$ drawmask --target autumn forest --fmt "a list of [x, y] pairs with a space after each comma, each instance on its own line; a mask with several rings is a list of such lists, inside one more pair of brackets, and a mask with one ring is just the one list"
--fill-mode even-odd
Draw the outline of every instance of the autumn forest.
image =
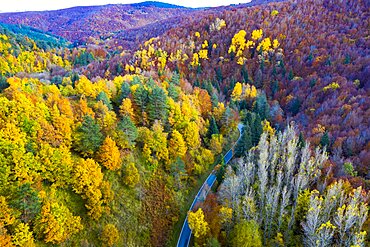
[[245, 247], [254, 246], [361, 247], [370, 246], [370, 11], [370, 2], [366, 0], [290, 0], [284, 1], [254, 0], [249, 3], [211, 8], [190, 8], [157, 2], [80, 7], [52, 11], [0, 13], [0, 246], [8, 247], [57, 246], [150, 246], [155, 247], [168, 246]]

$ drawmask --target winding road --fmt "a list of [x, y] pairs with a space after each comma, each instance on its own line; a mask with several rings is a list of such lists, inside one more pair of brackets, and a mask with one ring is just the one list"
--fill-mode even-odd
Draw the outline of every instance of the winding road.
[[[198, 192], [191, 205], [189, 211], [191, 211], [196, 204], [197, 203], [205, 200], [206, 197], [211, 189], [213, 185], [216, 180], [216, 172], [214, 169], [205, 181], [202, 186]], [[188, 247], [189, 245], [192, 233], [188, 223], [188, 217], [186, 217], [177, 243], [177, 247]], [[224, 163], [227, 164], [232, 158], [234, 154], [233, 149], [234, 151], [234, 147], [239, 140], [241, 136], [243, 125], [244, 124], [239, 123], [237, 127], [239, 131], [240, 134], [238, 139], [231, 149], [224, 155]]]

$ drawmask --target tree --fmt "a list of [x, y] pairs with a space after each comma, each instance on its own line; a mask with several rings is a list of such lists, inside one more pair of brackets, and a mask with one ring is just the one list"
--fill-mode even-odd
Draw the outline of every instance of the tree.
[[33, 219], [40, 211], [41, 207], [41, 202], [37, 191], [33, 189], [29, 183], [27, 183], [20, 185], [16, 190], [13, 199], [10, 204], [13, 207], [19, 210], [21, 214], [21, 218], [23, 222], [27, 223]]
[[166, 98], [167, 97], [163, 89], [157, 86], [154, 86], [150, 95], [149, 94], [148, 109], [147, 108], [148, 113], [149, 121], [154, 122], [154, 120], [160, 120], [164, 123], [167, 121], [168, 109]]
[[232, 100], [236, 101], [240, 101], [241, 100], [242, 90], [242, 84], [239, 82], [236, 83], [231, 95]]
[[133, 121], [135, 116], [134, 114], [134, 111], [132, 107], [132, 103], [130, 99], [128, 98], [124, 98], [126, 99], [123, 99], [121, 106], [120, 104], [119, 112], [121, 115], [122, 116], [129, 116]]
[[330, 141], [329, 136], [327, 131], [326, 130], [321, 138], [320, 143], [321, 147], [326, 147], [328, 150], [330, 143]]
[[300, 132], [299, 136], [298, 145], [301, 149], [302, 148], [306, 145], [304, 137], [302, 132]]
[[124, 182], [127, 186], [131, 187], [135, 187], [137, 183], [138, 183], [140, 179], [140, 175], [137, 168], [136, 167], [134, 163], [130, 163], [126, 166], [125, 171]]
[[123, 132], [123, 134], [127, 137], [129, 144], [130, 145], [134, 144], [134, 143], [138, 136], [138, 132], [137, 128], [134, 123], [129, 116], [123, 116], [121, 121], [118, 124], [118, 130]]
[[14, 233], [12, 237], [12, 241], [14, 245], [24, 247], [22, 246], [32, 247], [36, 246], [34, 243], [34, 239], [32, 233], [28, 224], [26, 223], [19, 223], [15, 228]]
[[110, 111], [111, 110], [113, 109], [113, 108], [110, 100], [107, 95], [104, 91], [101, 91], [98, 95], [96, 99], [98, 101], [102, 101], [104, 105], [106, 105]]
[[181, 133], [174, 129], [172, 132], [170, 141], [169, 142], [169, 151], [170, 157], [171, 159], [175, 159], [177, 157], [183, 158], [185, 155], [187, 151], [186, 143]]
[[91, 156], [99, 148], [103, 141], [103, 135], [100, 130], [101, 130], [99, 124], [95, 122], [93, 118], [88, 115], [83, 118], [83, 120], [82, 124], [77, 127], [74, 140], [74, 146], [75, 150], [79, 152], [84, 156]]
[[204, 237], [208, 234], [209, 230], [209, 227], [207, 222], [205, 221], [204, 216], [203, 210], [200, 208], [195, 212], [191, 212], [193, 211], [188, 212], [188, 220], [189, 226], [192, 231], [194, 234], [195, 238], [200, 238]]
[[0, 224], [0, 246], [5, 247], [14, 247], [14, 245], [13, 245], [11, 236], [7, 234], [7, 230]]
[[189, 149], [195, 149], [199, 148], [201, 143], [200, 142], [199, 128], [195, 122], [190, 122], [186, 127], [184, 133], [184, 137], [186, 142]]
[[146, 111], [148, 103], [148, 91], [142, 86], [138, 86], [138, 87], [133, 93], [133, 97], [135, 105], [134, 109], [136, 112], [135, 116], [136, 118], [136, 123], [142, 123], [144, 126], [147, 120]]
[[111, 247], [118, 243], [119, 237], [119, 233], [116, 227], [112, 224], [108, 224], [104, 226], [100, 237], [102, 242], [103, 242], [103, 246], [106, 246]]
[[219, 130], [215, 119], [214, 116], [212, 116], [210, 122], [210, 124], [207, 135], [209, 139], [210, 138], [211, 138], [213, 134], [217, 134], [215, 135], [219, 134]]
[[221, 245], [217, 239], [218, 238], [211, 237], [213, 238], [210, 238], [207, 242], [207, 243], [206, 247], [221, 247]]
[[170, 84], [167, 90], [168, 90], [168, 96], [172, 98], [173, 100], [178, 101], [179, 97], [181, 91], [180, 88], [171, 83]]
[[270, 110], [269, 105], [267, 101], [266, 95], [265, 94], [261, 94], [257, 96], [256, 99], [253, 109], [253, 111], [261, 117], [261, 120], [264, 120], [269, 118], [269, 112]]
[[74, 234], [78, 232], [83, 229], [83, 225], [81, 223], [81, 218], [78, 216], [74, 216], [65, 205], [55, 202], [51, 203], [46, 201], [42, 208], [41, 215], [37, 221], [35, 227], [38, 235], [43, 237], [46, 243], [58, 244], [63, 242], [70, 238]]
[[170, 83], [171, 82], [173, 84], [178, 86], [180, 83], [180, 76], [177, 72], [173, 72], [171, 79]]
[[121, 85], [120, 92], [120, 102], [124, 99], [129, 97], [127, 96], [129, 96], [131, 92], [130, 90], [130, 86], [127, 82], [123, 82]]
[[251, 130], [248, 123], [243, 128], [242, 132], [241, 137], [236, 145], [235, 149], [235, 153], [236, 157], [240, 157], [244, 155], [252, 146], [252, 135]]
[[117, 170], [121, 167], [121, 163], [120, 152], [117, 146], [116, 147], [116, 142], [113, 140], [108, 136], [104, 141], [97, 155], [99, 163], [100, 162], [108, 169], [113, 171]]
[[263, 131], [262, 123], [259, 114], [257, 114], [253, 121], [251, 128], [252, 140], [252, 145], [254, 146], [258, 144], [260, 137]]
[[86, 207], [89, 211], [88, 214], [94, 219], [99, 219], [102, 213], [102, 208], [101, 203], [102, 194], [100, 188], [101, 184], [103, 180], [103, 174], [98, 164], [92, 159], [80, 159], [77, 163], [75, 167], [73, 179], [73, 189], [76, 193], [81, 194], [83, 198], [87, 200]]
[[223, 147], [224, 140], [222, 134], [213, 134], [210, 141], [209, 146], [209, 147], [215, 155], [221, 154]]
[[258, 223], [253, 220], [247, 221], [243, 220], [237, 224], [234, 228], [232, 232], [232, 238], [231, 242], [233, 247], [258, 247], [263, 246], [262, 244], [261, 235], [260, 235]]

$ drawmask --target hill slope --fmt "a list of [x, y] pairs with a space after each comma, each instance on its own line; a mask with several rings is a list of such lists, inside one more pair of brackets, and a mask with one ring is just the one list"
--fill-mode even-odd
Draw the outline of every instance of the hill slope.
[[122, 5], [119, 4], [113, 5], [78, 7], [52, 11], [12, 13], [4, 13], [0, 14], [0, 22], [30, 26], [65, 38], [71, 41], [86, 41], [91, 36], [96, 38], [107, 37], [118, 31], [133, 29], [148, 25], [155, 22], [173, 17], [180, 17], [195, 10], [174, 5], [170, 5], [157, 2], [145, 2], [140, 4]]

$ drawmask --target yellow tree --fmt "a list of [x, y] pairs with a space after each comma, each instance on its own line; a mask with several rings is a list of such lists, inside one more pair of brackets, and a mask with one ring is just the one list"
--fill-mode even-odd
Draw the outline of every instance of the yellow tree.
[[214, 107], [213, 110], [213, 116], [215, 117], [216, 121], [221, 121], [222, 117], [224, 114], [226, 109], [224, 103], [222, 102], [218, 102], [218, 103], [217, 107]]
[[11, 240], [11, 236], [7, 234], [7, 230], [6, 230], [5, 226], [13, 224], [15, 219], [13, 215], [12, 216], [12, 211], [10, 207], [7, 204], [5, 197], [1, 196], [0, 197], [0, 246], [5, 247], [10, 247], [14, 246]]
[[115, 141], [113, 140], [108, 136], [109, 137], [106, 137], [97, 155], [98, 157], [98, 161], [108, 169], [113, 171], [117, 170], [121, 168], [121, 160], [120, 153]]
[[188, 123], [184, 131], [184, 137], [186, 142], [189, 149], [196, 149], [200, 147], [201, 142], [199, 133], [199, 129], [198, 125], [194, 122], [189, 122], [191, 123]]
[[222, 152], [223, 142], [223, 138], [222, 134], [213, 134], [210, 141], [210, 148], [215, 155], [217, 155], [221, 153]]
[[185, 155], [187, 150], [186, 143], [181, 133], [176, 130], [173, 130], [172, 133], [171, 138], [169, 142], [169, 151], [171, 159], [175, 159], [177, 157], [183, 158]]
[[14, 233], [12, 236], [12, 241], [16, 246], [27, 247], [32, 247], [36, 246], [34, 243], [34, 239], [32, 233], [28, 224], [26, 223], [20, 223], [15, 227], [14, 232]]
[[99, 219], [101, 215], [102, 211], [101, 201], [102, 195], [100, 188], [103, 180], [103, 174], [98, 164], [92, 159], [80, 159], [78, 163], [76, 164], [73, 179], [73, 188], [76, 193], [81, 194], [83, 198], [87, 200], [87, 204], [85, 205], [93, 219]]
[[73, 216], [67, 207], [61, 204], [55, 202], [51, 203], [47, 201], [42, 208], [41, 213], [41, 217], [37, 222], [35, 227], [37, 230], [39, 235], [43, 237], [45, 242], [48, 243], [58, 244], [63, 242], [70, 238], [74, 234], [78, 232], [83, 229], [83, 225], [81, 223], [81, 218], [78, 216]]
[[134, 120], [134, 111], [132, 107], [132, 104], [131, 99], [127, 98], [123, 99], [122, 103], [119, 109], [121, 116], [128, 116], [132, 119], [130, 120]]
[[232, 100], [236, 101], [240, 101], [241, 99], [241, 97], [243, 90], [242, 84], [239, 82], [237, 82], [234, 87], [232, 94], [231, 93]]
[[7, 234], [7, 230], [2, 226], [0, 224], [0, 246], [5, 247], [14, 247], [14, 245], [13, 245], [11, 236]]
[[127, 186], [132, 187], [137, 186], [135, 185], [139, 182], [140, 178], [139, 172], [134, 163], [130, 163], [126, 166], [125, 173], [124, 182]]
[[203, 211], [200, 207], [196, 212], [188, 212], [188, 220], [189, 226], [192, 231], [194, 234], [195, 238], [201, 238], [206, 236], [210, 230], [208, 224], [205, 220]]
[[10, 207], [8, 205], [5, 198], [6, 197], [0, 196], [0, 226], [6, 226], [12, 224], [14, 224], [13, 223], [15, 219], [13, 215], [12, 216], [12, 211]]
[[246, 84], [245, 95], [246, 98], [249, 99], [253, 99], [257, 97], [257, 90], [254, 85], [250, 86], [249, 84]]
[[102, 243], [103, 241], [103, 246], [107, 246], [109, 247], [113, 246], [118, 243], [119, 237], [119, 233], [116, 227], [112, 224], [108, 224], [104, 226], [102, 231], [101, 238], [100, 236]]

